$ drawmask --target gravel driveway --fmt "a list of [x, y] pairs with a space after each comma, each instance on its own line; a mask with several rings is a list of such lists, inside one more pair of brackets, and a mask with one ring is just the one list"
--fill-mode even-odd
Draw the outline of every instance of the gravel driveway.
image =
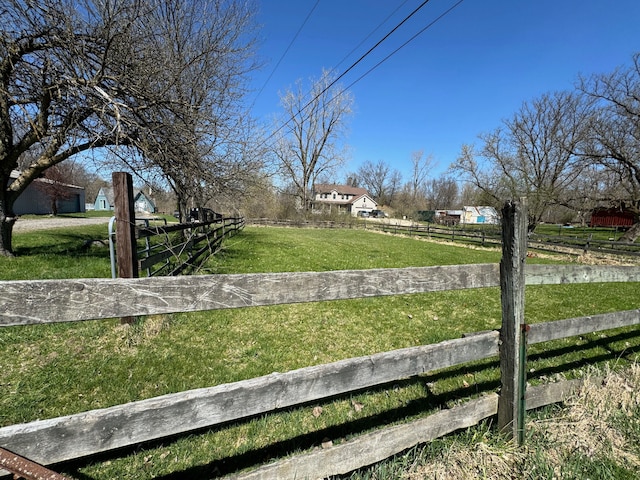
[[32, 219], [18, 219], [14, 226], [14, 232], [22, 232], [47, 229], [60, 228], [100, 224], [108, 224], [110, 217], [79, 218], [63, 217], [42, 217], [44, 218]]

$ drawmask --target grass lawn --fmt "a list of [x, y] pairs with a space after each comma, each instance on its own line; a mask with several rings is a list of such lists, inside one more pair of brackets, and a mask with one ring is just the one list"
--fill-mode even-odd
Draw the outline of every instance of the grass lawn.
[[[149, 317], [124, 327], [117, 320], [0, 328], [0, 426], [84, 411], [192, 388], [209, 386], [346, 358], [460, 337], [463, 333], [500, 328], [500, 290], [493, 288], [283, 306], [249, 308]], [[326, 436], [336, 442], [383, 423], [387, 424], [424, 414], [498, 385], [499, 377], [494, 360], [400, 382], [384, 390], [366, 392], [317, 405], [306, 406], [124, 452], [118, 457], [101, 459], [95, 463], [64, 466], [61, 470], [76, 478], [148, 478], [174, 474], [178, 477], [210, 478], [253, 462], [319, 445]], [[359, 230], [248, 227], [225, 243], [223, 252], [207, 264], [203, 274], [338, 270], [499, 262], [501, 252], [434, 243]], [[106, 225], [69, 232], [36, 232], [15, 235], [17, 259], [0, 258], [0, 279], [109, 277], [108, 248], [83, 246], [88, 239], [106, 238]], [[607, 362], [618, 365], [637, 359], [640, 343], [638, 332], [631, 329], [550, 342], [530, 349], [531, 382], [575, 374], [589, 362]], [[526, 321], [538, 322], [640, 307], [638, 284], [601, 284], [527, 288]], [[533, 258], [532, 262], [568, 261], [564, 259]]]

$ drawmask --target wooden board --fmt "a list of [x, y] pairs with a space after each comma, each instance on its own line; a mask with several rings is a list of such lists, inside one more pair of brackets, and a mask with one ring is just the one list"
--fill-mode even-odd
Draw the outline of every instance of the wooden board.
[[[469, 401], [463, 404], [402, 425], [385, 428], [324, 449], [318, 448], [313, 451], [257, 468], [252, 471], [231, 476], [226, 478], [237, 480], [293, 480], [303, 478], [325, 478], [336, 475], [343, 475], [353, 471], [376, 463], [407, 450], [421, 443], [425, 443], [455, 431], [473, 426], [497, 413], [498, 394], [492, 393], [486, 396]], [[583, 383], [579, 379], [534, 387], [527, 393], [527, 408], [530, 409], [562, 401]]]
[[205, 310], [345, 299], [497, 286], [499, 282], [497, 264], [478, 264], [413, 268], [259, 274], [212, 275], [131, 279], [86, 279], [15, 281], [0, 282], [0, 326], [34, 324]]
[[609, 282], [640, 282], [640, 267], [634, 266], [570, 265], [526, 265], [526, 285], [542, 285], [586, 283]]
[[261, 467], [251, 472], [229, 477], [238, 480], [275, 480], [316, 479], [345, 474], [362, 467], [376, 463], [419, 444], [424, 443], [460, 429], [470, 427], [495, 414], [497, 410], [497, 394], [492, 394], [473, 400], [459, 406], [433, 414], [428, 417], [405, 424], [390, 427], [360, 436], [352, 440], [324, 449], [317, 449], [311, 452]]
[[423, 373], [498, 355], [498, 332], [489, 332], [482, 335], [447, 341], [432, 345], [409, 348], [300, 369], [285, 373], [278, 373], [239, 382], [167, 395], [79, 414], [0, 428], [0, 446], [43, 464], [50, 464], [208, 427], [231, 421], [396, 381]]
[[581, 317], [541, 323], [530, 324], [530, 330], [528, 333], [528, 343], [532, 344], [605, 330], [635, 325], [640, 324], [640, 309], [635, 310], [623, 311], [597, 315]]

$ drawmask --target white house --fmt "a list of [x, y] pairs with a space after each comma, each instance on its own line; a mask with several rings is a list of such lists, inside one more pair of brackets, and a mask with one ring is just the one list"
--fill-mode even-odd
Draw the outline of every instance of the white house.
[[467, 224], [489, 224], [496, 225], [500, 223], [499, 215], [496, 209], [490, 206], [464, 206], [463, 209], [460, 223]]
[[365, 188], [353, 187], [346, 185], [324, 184], [315, 184], [313, 192], [313, 209], [317, 211], [327, 210], [343, 213], [348, 213], [355, 216], [361, 211], [369, 212], [377, 208], [378, 204], [369, 194]]

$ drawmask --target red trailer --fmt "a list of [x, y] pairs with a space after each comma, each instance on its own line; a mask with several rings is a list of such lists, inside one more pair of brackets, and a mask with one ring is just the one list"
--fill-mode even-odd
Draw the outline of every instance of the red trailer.
[[633, 225], [635, 221], [635, 215], [633, 212], [626, 210], [622, 210], [615, 208], [600, 208], [594, 210], [591, 215], [590, 227], [629, 227]]

